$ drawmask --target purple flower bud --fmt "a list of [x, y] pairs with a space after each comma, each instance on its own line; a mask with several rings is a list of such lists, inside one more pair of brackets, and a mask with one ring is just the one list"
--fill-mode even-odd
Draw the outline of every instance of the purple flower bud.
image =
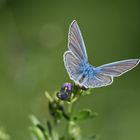
[[58, 98], [64, 101], [66, 101], [70, 98], [71, 94], [69, 92], [68, 94], [63, 92], [58, 92], [57, 95]]
[[63, 85], [61, 89], [62, 90], [68, 93], [71, 93], [73, 88], [73, 85], [70, 83], [67, 83], [63, 84]]
[[63, 86], [61, 88], [60, 92], [57, 93], [57, 97], [60, 99], [65, 101], [70, 99], [73, 88], [73, 85], [70, 83], [67, 83], [63, 84]]

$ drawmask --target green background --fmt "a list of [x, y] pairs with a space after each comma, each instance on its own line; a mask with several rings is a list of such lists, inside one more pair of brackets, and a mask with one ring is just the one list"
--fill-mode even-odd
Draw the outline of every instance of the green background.
[[[67, 36], [70, 23], [75, 19], [78, 21], [86, 46], [90, 63], [96, 66], [115, 61], [132, 58], [139, 58], [140, 54], [140, 2], [137, 0], [126, 1], [118, 0], [87, 0], [83, 1], [51, 0], [0, 0], [0, 125], [5, 127], [10, 135], [12, 140], [25, 140], [30, 139], [28, 129], [30, 122], [28, 117], [30, 114], [34, 114], [43, 120], [47, 119], [47, 103], [43, 92], [46, 90], [52, 93], [60, 88], [63, 83], [70, 80], [63, 64], [63, 54], [67, 49]], [[140, 140], [140, 67], [139, 66], [121, 77], [115, 79], [114, 83], [110, 86], [93, 90], [93, 95], [85, 96], [81, 99], [78, 105], [80, 108], [84, 107], [88, 107], [92, 108], [100, 114], [96, 119], [83, 122], [81, 125], [83, 129], [83, 135], [96, 134], [100, 135], [100, 140]]]

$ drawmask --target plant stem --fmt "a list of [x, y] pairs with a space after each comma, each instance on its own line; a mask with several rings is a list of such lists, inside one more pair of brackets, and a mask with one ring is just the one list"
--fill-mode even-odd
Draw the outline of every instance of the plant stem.
[[71, 116], [72, 110], [73, 102], [72, 104], [72, 102], [68, 104], [68, 112]]

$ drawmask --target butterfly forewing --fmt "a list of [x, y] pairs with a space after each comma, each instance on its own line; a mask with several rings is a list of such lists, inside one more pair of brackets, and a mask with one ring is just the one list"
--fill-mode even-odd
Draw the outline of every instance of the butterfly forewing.
[[69, 30], [69, 36], [68, 45], [69, 49], [78, 59], [83, 60], [87, 60], [87, 55], [84, 43], [82, 36], [82, 35], [78, 26], [77, 22], [74, 20], [71, 24]]
[[138, 62], [139, 64], [139, 59], [131, 59], [127, 60], [119, 61], [112, 63], [106, 64], [99, 67], [97, 67], [98, 70], [98, 68], [102, 71], [100, 72], [107, 75], [112, 75], [113, 77], [117, 77], [132, 69], [136, 66], [137, 66]]

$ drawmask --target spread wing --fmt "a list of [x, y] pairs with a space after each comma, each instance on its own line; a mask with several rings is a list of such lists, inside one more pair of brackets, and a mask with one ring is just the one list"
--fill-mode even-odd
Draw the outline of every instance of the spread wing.
[[94, 69], [97, 73], [97, 74], [89, 76], [86, 76], [84, 80], [81, 84], [84, 85], [89, 88], [94, 88], [101, 87], [109, 85], [113, 82], [113, 77], [117, 77], [120, 76], [125, 73], [137, 66], [140, 61], [139, 59], [131, 59], [127, 60], [119, 61], [103, 65], [98, 67]]
[[[64, 58], [65, 66], [69, 75], [70, 79], [74, 80], [78, 85], [83, 86], [87, 88], [94, 88], [110, 85], [113, 81], [113, 80], [112, 76], [106, 75], [99, 73], [95, 74], [97, 75], [92, 74], [94, 75], [90, 75], [86, 74], [85, 76], [85, 72], [82, 72], [81, 69], [81, 61], [77, 58], [69, 51], [67, 51], [66, 53], [65, 51]], [[95, 70], [96, 72], [96, 69]]]
[[82, 78], [83, 73], [80, 71], [81, 61], [74, 55], [73, 55], [71, 51], [66, 51], [64, 54], [64, 63], [67, 71], [69, 75], [70, 79], [74, 80], [77, 84], [78, 82], [78, 80], [81, 76]]
[[99, 74], [88, 76], [89, 75], [86, 76], [81, 84], [83, 86], [87, 88], [97, 88], [109, 85], [113, 82], [113, 77], [108, 75], [103, 75], [105, 74], [97, 73]]
[[127, 72], [137, 66], [140, 61], [139, 59], [129, 59], [127, 60], [119, 61], [107, 64], [106, 64], [98, 67], [96, 68], [100, 70], [102, 74], [109, 75], [115, 77], [121, 76], [123, 74]]
[[78, 59], [87, 61], [88, 57], [87, 59], [87, 53], [85, 47], [84, 41], [83, 40], [82, 35], [80, 31], [79, 27], [76, 21], [74, 20], [71, 24], [69, 28], [68, 41], [68, 47], [69, 49]]
[[77, 83], [79, 83], [78, 80], [79, 79], [81, 78], [83, 74], [80, 70], [81, 65], [83, 65], [87, 62], [88, 62], [87, 54], [86, 51], [84, 43], [82, 36], [82, 35], [78, 26], [77, 22], [74, 20], [71, 24], [69, 29], [68, 40], [68, 46], [69, 50], [65, 52], [63, 56], [64, 60], [64, 63], [67, 71], [71, 79], [75, 81]]
[[87, 74], [86, 69], [85, 71], [81, 71], [81, 67], [85, 67], [84, 68], [88, 67], [86, 64], [88, 63], [88, 59], [84, 43], [80, 30], [76, 21], [74, 20], [71, 24], [69, 30], [69, 35], [68, 46], [69, 50], [64, 53], [64, 63], [70, 78], [76, 83], [87, 88], [95, 88], [110, 85], [113, 81], [113, 77], [117, 77], [123, 74], [137, 66], [140, 61], [139, 59], [132, 59], [120, 61], [103, 65], [95, 68], [93, 67], [94, 72], [93, 73], [95, 74]]

